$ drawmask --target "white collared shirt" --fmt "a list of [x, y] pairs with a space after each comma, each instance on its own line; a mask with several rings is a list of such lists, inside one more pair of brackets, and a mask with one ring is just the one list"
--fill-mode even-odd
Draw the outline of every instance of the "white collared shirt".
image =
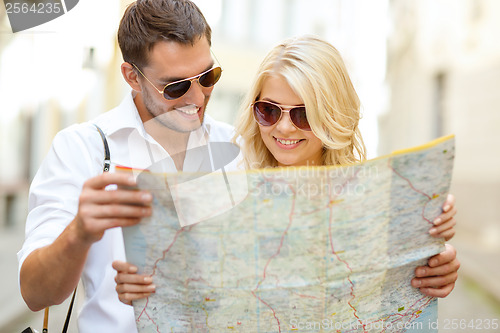
[[[166, 151], [145, 130], [133, 100], [132, 94], [128, 94], [121, 104], [112, 110], [101, 115], [92, 121], [68, 127], [57, 134], [47, 155], [31, 184], [29, 199], [29, 211], [26, 224], [26, 239], [22, 248], [18, 253], [19, 271], [26, 257], [35, 250], [51, 244], [73, 219], [77, 212], [79, 196], [84, 182], [88, 179], [102, 173], [104, 154], [103, 141], [93, 124], [97, 125], [103, 130], [108, 142], [113, 164], [142, 169], [146, 169], [160, 161], [164, 171], [176, 171], [174, 163]], [[110, 265], [115, 260], [126, 260], [121, 229], [116, 228], [106, 231], [102, 239], [92, 245], [81, 277], [85, 291], [85, 300], [78, 317], [78, 325], [80, 333], [111, 332], [136, 332], [133, 308], [120, 302], [116, 292], [114, 278], [116, 273]], [[230, 142], [235, 130], [229, 125], [216, 121], [205, 114], [204, 124], [197, 130], [190, 133], [183, 171], [198, 171], [202, 165], [199, 155], [189, 152], [194, 148], [205, 145], [209, 142]], [[235, 170], [240, 156], [226, 166], [226, 170]]]

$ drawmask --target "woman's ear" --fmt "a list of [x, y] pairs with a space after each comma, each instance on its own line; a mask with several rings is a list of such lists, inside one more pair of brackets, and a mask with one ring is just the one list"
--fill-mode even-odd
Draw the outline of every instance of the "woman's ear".
[[141, 92], [142, 90], [141, 86], [139, 82], [137, 72], [136, 73], [134, 66], [127, 62], [123, 62], [121, 66], [122, 77], [123, 76], [125, 80], [134, 91]]

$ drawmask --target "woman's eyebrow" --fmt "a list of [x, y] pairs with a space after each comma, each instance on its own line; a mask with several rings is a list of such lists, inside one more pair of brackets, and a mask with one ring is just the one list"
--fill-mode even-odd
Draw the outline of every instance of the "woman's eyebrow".
[[301, 103], [303, 104], [289, 105], [281, 104], [269, 98], [266, 97], [262, 99], [262, 100], [271, 102], [278, 105], [289, 106], [303, 106], [306, 104]]

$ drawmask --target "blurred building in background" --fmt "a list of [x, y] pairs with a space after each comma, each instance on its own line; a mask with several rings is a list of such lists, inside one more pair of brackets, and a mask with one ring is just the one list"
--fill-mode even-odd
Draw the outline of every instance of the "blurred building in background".
[[[12, 34], [3, 4], [0, 8], [0, 110], [0, 226], [15, 227], [16, 222], [23, 224], [26, 214], [27, 189], [29, 184], [50, 146], [53, 137], [59, 130], [76, 122], [87, 120], [112, 107], [121, 99], [123, 89], [120, 85], [119, 59], [121, 56], [117, 47], [115, 29], [120, 13], [119, 2], [106, 1], [99, 4], [99, 15], [95, 15], [96, 9], [88, 6], [79, 6], [76, 14], [71, 13], [29, 31]], [[93, 18], [102, 18], [98, 24]], [[72, 27], [85, 27], [82, 29], [72, 29]]]
[[[474, 270], [479, 272], [475, 274], [487, 289], [492, 286], [491, 292], [500, 300], [500, 289], [495, 287], [500, 277], [500, 262], [497, 258], [500, 253], [500, 53], [500, 2], [495, 0], [392, 0], [389, 5], [390, 27], [388, 36], [387, 83], [389, 94], [387, 112], [379, 117], [379, 153], [385, 154], [393, 150], [421, 144], [434, 138], [452, 133], [456, 135], [456, 158], [451, 191], [457, 198], [458, 213], [457, 238], [460, 258], [467, 262], [461, 271]], [[470, 256], [476, 259], [467, 260]]]
[[[117, 0], [113, 1], [83, 0], [71, 11], [55, 20], [25, 32], [12, 34], [4, 7], [0, 5], [0, 99], [1, 103], [0, 128], [0, 228], [24, 222], [28, 186], [50, 146], [52, 139], [59, 130], [74, 123], [86, 121], [118, 105], [129, 89], [121, 76], [120, 67], [122, 59], [116, 39], [118, 24], [124, 10], [131, 0]], [[305, 34], [319, 35], [337, 47], [344, 57], [364, 105], [363, 129], [370, 153], [375, 156], [378, 137], [376, 119], [381, 110], [385, 69], [386, 0], [375, 3], [369, 0], [350, 1], [345, 0], [194, 0], [208, 19], [213, 31], [213, 50], [225, 71], [212, 96], [207, 112], [215, 118], [232, 124], [235, 120], [240, 100], [251, 84], [260, 62], [271, 48], [285, 38]]]

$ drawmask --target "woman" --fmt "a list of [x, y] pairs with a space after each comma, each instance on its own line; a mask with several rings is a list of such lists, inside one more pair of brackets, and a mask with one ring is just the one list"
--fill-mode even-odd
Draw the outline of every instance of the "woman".
[[[341, 57], [337, 50], [330, 44], [316, 37], [306, 36], [288, 40], [275, 47], [263, 61], [253, 85], [244, 102], [236, 128], [244, 144], [241, 145], [246, 168], [258, 168], [282, 166], [325, 165], [349, 164], [365, 160], [365, 147], [358, 128], [360, 103]], [[445, 251], [429, 259], [427, 266], [416, 268], [415, 276], [411, 283], [425, 295], [437, 297], [445, 297], [453, 290], [459, 266], [455, 249], [450, 245], [446, 245]], [[156, 290], [150, 277], [136, 274], [137, 268], [122, 262], [114, 262], [113, 266], [118, 273], [116, 279], [119, 298], [128, 305], [134, 300], [146, 297]], [[456, 213], [454, 196], [450, 195], [443, 206], [443, 213], [434, 221], [434, 225], [429, 231], [432, 236], [448, 239], [453, 238], [455, 221], [453, 217]]]
[[[287, 40], [274, 48], [262, 62], [252, 88], [244, 101], [236, 127], [236, 131], [241, 137], [244, 143], [241, 147], [247, 169], [280, 166], [324, 165], [349, 164], [365, 160], [365, 147], [358, 126], [360, 115], [360, 102], [339, 52], [330, 44], [314, 36], [305, 36]], [[455, 249], [450, 245], [446, 245], [445, 251], [429, 259], [429, 266], [416, 268], [416, 277], [412, 281], [413, 287], [419, 287], [422, 293], [429, 296], [446, 297], [454, 287], [459, 266]], [[443, 206], [444, 213], [437, 218], [429, 232], [433, 237], [442, 237], [449, 241], [454, 235], [455, 213], [454, 198], [451, 194]]]

